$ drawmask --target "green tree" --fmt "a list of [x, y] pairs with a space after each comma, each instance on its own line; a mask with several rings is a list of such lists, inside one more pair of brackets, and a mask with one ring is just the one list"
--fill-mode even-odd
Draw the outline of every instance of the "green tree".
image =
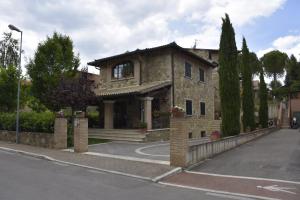
[[44, 105], [51, 110], [59, 110], [60, 106], [57, 102], [53, 101], [49, 101], [53, 95], [53, 91], [57, 88], [60, 80], [62, 76], [70, 76], [74, 75], [78, 67], [80, 62], [79, 57], [74, 54], [73, 47], [73, 43], [70, 37], [54, 32], [53, 37], [47, 37], [46, 41], [39, 43], [39, 44], [33, 59], [31, 59], [29, 63], [26, 67], [30, 78], [32, 82], [32, 94]]
[[17, 94], [18, 76], [18, 72], [14, 66], [10, 65], [6, 68], [0, 68], [0, 111], [3, 112], [12, 112], [16, 109], [17, 101], [16, 103]]
[[290, 86], [294, 84], [299, 81], [300, 81], [300, 63], [298, 63], [296, 57], [293, 55], [292, 54], [289, 60], [288, 60], [286, 68], [287, 68], [287, 71], [285, 79], [285, 84], [286, 86]]
[[19, 55], [19, 43], [17, 39], [12, 38], [12, 33], [5, 33], [4, 31], [2, 40], [0, 42], [0, 66], [6, 68], [11, 65], [16, 67], [17, 65], [18, 67]]
[[255, 130], [254, 107], [253, 91], [252, 84], [252, 68], [250, 64], [250, 55], [245, 38], [243, 38], [242, 53], [241, 65], [242, 83], [242, 101], [243, 119], [242, 117], [243, 126], [244, 130], [250, 129], [251, 130]]
[[227, 13], [223, 19], [222, 30], [220, 41], [220, 47], [219, 65], [220, 63], [219, 72], [220, 79], [219, 83], [221, 103], [222, 129], [222, 134], [225, 136], [236, 135], [240, 133], [240, 93], [239, 76], [237, 62], [237, 51], [235, 39], [235, 35], [234, 30]]
[[266, 84], [264, 80], [264, 74], [263, 69], [261, 69], [260, 76], [259, 94], [259, 99], [260, 103], [259, 110], [259, 123], [263, 129], [268, 127], [268, 96]]
[[277, 84], [277, 78], [282, 76], [284, 74], [284, 70], [286, 63], [287, 58], [288, 58], [286, 54], [277, 50], [273, 50], [263, 55], [262, 60], [263, 66], [268, 77], [273, 77], [274, 85], [272, 85], [272, 89], [279, 87]]
[[259, 75], [260, 73], [261, 64], [257, 56], [254, 52], [250, 52], [249, 55], [249, 61], [252, 71], [252, 75]]

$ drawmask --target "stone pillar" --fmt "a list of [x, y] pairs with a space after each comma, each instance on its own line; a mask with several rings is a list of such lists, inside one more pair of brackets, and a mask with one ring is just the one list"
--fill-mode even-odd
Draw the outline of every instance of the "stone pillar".
[[81, 116], [76, 116], [74, 120], [74, 151], [78, 153], [85, 152], [89, 151], [88, 150], [88, 119]]
[[144, 103], [144, 120], [147, 124], [147, 130], [151, 130], [152, 128], [152, 103], [153, 97], [145, 97], [144, 99], [143, 97]]
[[55, 119], [54, 132], [54, 146], [52, 146], [56, 149], [66, 149], [67, 147], [67, 119], [65, 118], [57, 118]]
[[171, 128], [170, 137], [170, 165], [172, 166], [181, 167], [185, 167], [187, 166], [188, 158], [188, 132], [186, 126], [186, 120], [184, 116], [184, 114], [180, 115], [173, 115], [173, 116], [170, 121], [170, 130]]
[[107, 129], [113, 129], [113, 117], [114, 105], [113, 105], [115, 101], [104, 101], [104, 128]]

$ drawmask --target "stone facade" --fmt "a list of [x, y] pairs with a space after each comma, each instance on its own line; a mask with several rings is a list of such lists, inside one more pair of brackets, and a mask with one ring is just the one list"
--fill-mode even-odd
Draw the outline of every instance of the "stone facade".
[[[152, 116], [152, 127], [147, 124], [149, 128], [156, 128], [154, 129], [166, 128], [165, 125], [170, 123], [167, 114], [173, 106], [179, 106], [185, 108], [185, 100], [192, 100], [193, 104], [193, 113], [187, 120], [191, 126], [192, 137], [199, 138], [204, 131], [206, 135], [209, 135], [212, 129], [210, 125], [214, 123], [214, 103], [215, 93], [213, 77], [214, 68], [212, 63], [197, 56], [206, 58], [205, 53], [193, 54], [187, 50], [173, 44], [150, 49], [136, 51], [97, 60], [91, 64], [100, 68], [100, 74], [99, 79], [94, 79], [99, 86], [94, 93], [101, 94], [104, 100], [113, 100], [117, 102], [126, 101], [126, 116], [123, 120], [128, 121], [128, 128], [135, 128], [139, 123], [147, 118], [147, 123]], [[105, 91], [110, 90], [124, 88], [124, 89], [136, 86], [140, 86], [161, 81], [170, 81], [171, 86], [165, 87], [145, 93], [129, 95], [106, 95]], [[112, 69], [118, 64], [127, 61], [133, 62], [134, 70], [134, 76], [129, 78], [119, 79], [112, 79]], [[192, 63], [192, 78], [185, 78], [185, 62]], [[146, 113], [145, 110], [146, 103], [142, 100], [149, 97], [152, 98], [151, 103], [152, 111], [149, 115], [149, 107]], [[203, 69], [205, 74], [205, 82], [199, 81], [199, 68]], [[200, 115], [200, 102], [205, 102], [205, 115]], [[111, 115], [109, 120], [114, 120]], [[212, 55], [215, 58], [214, 50]]]
[[[214, 83], [212, 79], [212, 75], [213, 69], [197, 60], [190, 57], [179, 54], [176, 54], [174, 58], [174, 80], [174, 97], [175, 95], [174, 101], [175, 105], [186, 109], [186, 100], [192, 100], [192, 115], [187, 117], [186, 122], [190, 124], [189, 129], [190, 135], [192, 138], [196, 138], [201, 137], [201, 133], [205, 132], [206, 137], [211, 133], [211, 125], [214, 120], [214, 91]], [[185, 76], [185, 62], [191, 63], [192, 69], [191, 78]], [[204, 82], [199, 81], [199, 68], [203, 69], [205, 72]], [[205, 102], [205, 115], [200, 115], [200, 102]]]
[[86, 118], [75, 118], [74, 125], [74, 151], [78, 153], [85, 152], [89, 151], [88, 150], [88, 119]]
[[54, 142], [54, 148], [59, 149], [66, 149], [67, 147], [67, 119], [65, 118], [56, 118], [55, 121], [55, 126], [54, 128], [55, 132], [53, 136]]

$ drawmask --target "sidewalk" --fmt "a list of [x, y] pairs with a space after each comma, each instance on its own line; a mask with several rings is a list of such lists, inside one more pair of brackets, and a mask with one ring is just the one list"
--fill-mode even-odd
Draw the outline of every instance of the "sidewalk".
[[5, 150], [5, 148], [12, 149], [16, 151], [22, 151], [40, 155], [45, 156], [46, 160], [48, 156], [50, 160], [65, 162], [92, 168], [98, 168], [96, 169], [118, 174], [124, 175], [151, 180], [152, 180], [174, 169], [174, 168], [167, 165], [156, 164], [152, 163], [147, 163], [135, 161], [131, 161], [122, 159], [112, 158], [97, 156], [75, 153], [59, 150], [49, 149], [19, 144], [9, 143], [0, 141], [0, 149]]

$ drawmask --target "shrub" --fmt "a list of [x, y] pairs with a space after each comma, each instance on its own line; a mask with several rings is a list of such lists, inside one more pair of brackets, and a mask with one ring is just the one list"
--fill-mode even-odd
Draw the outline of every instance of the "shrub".
[[99, 127], [99, 112], [92, 111], [94, 112], [89, 112], [87, 113], [88, 123], [89, 128], [94, 128]]
[[[37, 112], [21, 112], [20, 115], [20, 131], [35, 132], [40, 132], [53, 133], [54, 129], [55, 115], [51, 112], [35, 113]], [[3, 130], [15, 131], [16, 129], [16, 114], [14, 113], [0, 113], [0, 129]]]

